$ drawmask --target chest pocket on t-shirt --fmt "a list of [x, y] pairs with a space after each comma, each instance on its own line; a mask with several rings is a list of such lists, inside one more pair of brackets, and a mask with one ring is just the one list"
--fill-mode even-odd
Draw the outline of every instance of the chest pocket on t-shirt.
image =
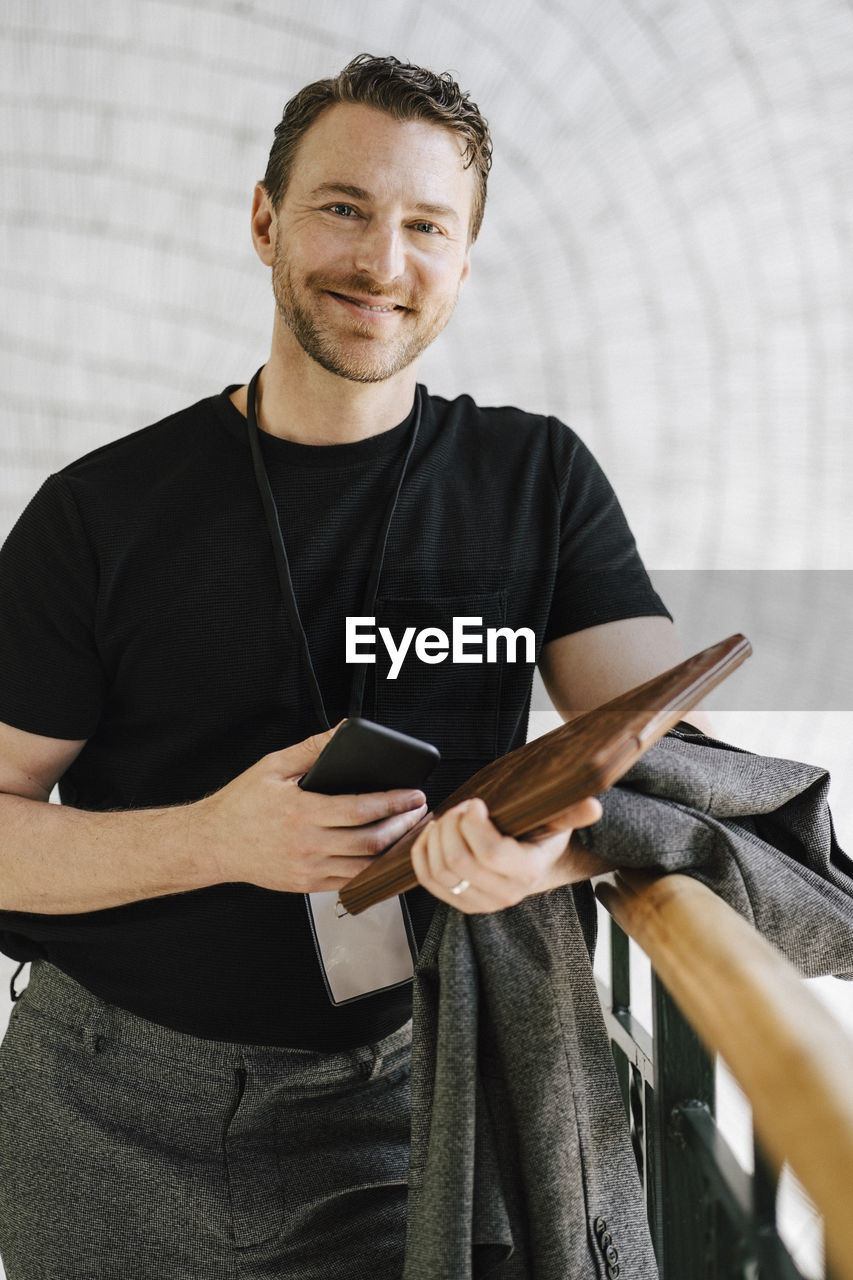
[[[500, 695], [506, 645], [497, 643], [495, 661], [487, 661], [487, 629], [503, 627], [506, 609], [504, 592], [434, 598], [380, 598], [376, 605], [375, 684], [374, 718], [383, 725], [423, 738], [437, 746], [444, 760], [461, 759], [476, 761], [493, 758], [497, 750]], [[392, 659], [379, 633], [380, 626], [389, 629], [395, 647], [399, 647], [408, 627], [415, 630], [396, 679], [390, 678]], [[416, 651], [417, 635], [429, 628], [422, 651], [438, 655], [438, 631], [447, 636], [447, 655], [440, 661], [426, 662]], [[458, 630], [464, 625], [465, 639], [454, 655], [454, 619]]]

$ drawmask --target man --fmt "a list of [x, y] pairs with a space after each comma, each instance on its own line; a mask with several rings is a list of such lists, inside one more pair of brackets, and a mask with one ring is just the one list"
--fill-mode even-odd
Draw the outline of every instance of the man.
[[[393, 985], [335, 1005], [325, 989], [304, 895], [337, 890], [468, 775], [525, 740], [532, 666], [470, 654], [431, 663], [410, 653], [394, 680], [378, 649], [370, 667], [343, 662], [345, 619], [370, 616], [389, 633], [451, 631], [455, 618], [535, 632], [538, 664], [559, 712], [573, 716], [669, 666], [681, 656], [671, 623], [649, 584], [611, 489], [578, 439], [556, 421], [430, 397], [416, 384], [417, 357], [447, 324], [468, 274], [484, 203], [491, 148], [485, 120], [449, 77], [366, 54], [289, 102], [252, 207], [252, 242], [272, 277], [276, 306], [270, 357], [257, 378], [99, 450], [48, 480], [3, 549], [0, 728], [0, 941], [9, 955], [37, 962], [6, 1039], [0, 1094], [0, 1248], [10, 1280], [41, 1276], [399, 1276], [402, 1260], [407, 1144], [408, 985]], [[415, 935], [423, 939], [436, 897], [467, 913], [491, 912], [598, 872], [605, 865], [564, 834], [530, 846], [502, 837], [476, 801], [426, 828], [413, 850], [420, 889], [407, 903]], [[443, 759], [428, 788], [333, 798], [297, 786], [342, 717], [353, 711], [436, 742]], [[576, 827], [595, 822], [600, 806], [591, 798], [575, 806]], [[59, 780], [63, 805], [45, 803]]]

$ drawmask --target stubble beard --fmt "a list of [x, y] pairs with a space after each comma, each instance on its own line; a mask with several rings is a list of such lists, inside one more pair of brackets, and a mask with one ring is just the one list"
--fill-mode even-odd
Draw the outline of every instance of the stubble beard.
[[293, 271], [276, 244], [272, 275], [274, 296], [279, 315], [308, 356], [329, 372], [355, 382], [370, 383], [387, 380], [414, 362], [445, 327], [453, 312], [459, 295], [426, 311], [412, 298], [394, 298], [409, 309], [411, 317], [406, 319], [407, 331], [396, 338], [383, 341], [368, 320], [362, 326], [355, 320], [342, 316], [341, 323], [346, 325], [346, 332], [337, 331], [309, 308], [310, 299], [324, 292], [363, 296], [387, 296], [387, 291], [378, 290], [370, 278], [353, 276], [343, 280], [331, 280], [319, 273], [313, 273], [306, 278], [301, 297], [293, 276]]

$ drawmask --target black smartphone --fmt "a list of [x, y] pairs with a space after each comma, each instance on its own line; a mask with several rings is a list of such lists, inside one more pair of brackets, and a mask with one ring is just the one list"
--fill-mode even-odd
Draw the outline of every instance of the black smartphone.
[[365, 719], [354, 717], [344, 720], [312, 766], [298, 783], [302, 788], [327, 795], [350, 794], [420, 787], [440, 759], [440, 752], [431, 744]]

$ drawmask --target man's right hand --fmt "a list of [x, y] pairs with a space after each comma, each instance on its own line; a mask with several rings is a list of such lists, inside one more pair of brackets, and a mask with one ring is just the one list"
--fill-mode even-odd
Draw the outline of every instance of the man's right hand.
[[382, 851], [413, 827], [428, 811], [422, 791], [406, 790], [332, 796], [302, 790], [298, 784], [336, 730], [332, 729], [264, 757], [217, 792], [190, 806], [203, 830], [208, 852], [214, 861], [216, 882], [246, 882], [279, 891], [304, 893], [340, 889]]

